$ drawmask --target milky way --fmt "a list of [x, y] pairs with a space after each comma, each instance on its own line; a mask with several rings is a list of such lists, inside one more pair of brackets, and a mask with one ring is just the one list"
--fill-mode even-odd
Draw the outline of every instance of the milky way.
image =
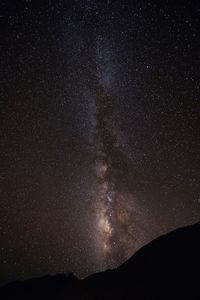
[[[95, 206], [97, 221], [97, 235], [105, 265], [112, 267], [116, 266], [118, 262], [127, 259], [138, 246], [138, 239], [140, 240], [144, 232], [142, 227], [142, 223], [147, 221], [147, 219], [135, 200], [134, 195], [127, 192], [121, 191], [118, 187], [118, 180], [115, 176], [115, 166], [116, 158], [122, 165], [124, 160], [119, 159], [124, 157], [119, 140], [122, 133], [114, 117], [113, 97], [105, 87], [99, 86], [96, 97], [96, 122], [94, 144], [95, 162], [94, 160], [96, 179]], [[125, 159], [127, 163], [130, 162], [128, 156], [125, 155]]]
[[[124, 163], [119, 159], [123, 156], [122, 149], [122, 145], [120, 145], [120, 140], [123, 135], [116, 115], [115, 106], [115, 97], [112, 93], [112, 87], [115, 81], [114, 74], [115, 66], [112, 61], [115, 53], [106, 40], [104, 33], [103, 37], [99, 34], [97, 38], [96, 55], [96, 72], [97, 82], [94, 113], [95, 124], [94, 131], [94, 166], [96, 178], [95, 206], [97, 225], [97, 241], [98, 239], [101, 254], [106, 267], [115, 267], [119, 261], [123, 261], [128, 258], [137, 247], [138, 234], [134, 229], [136, 219], [139, 214], [138, 210], [134, 205], [134, 201], [133, 197], [120, 191], [117, 186], [117, 182], [114, 170], [115, 169], [114, 162], [117, 158], [120, 163]], [[126, 162], [129, 162], [128, 153], [125, 157]]]
[[[116, 190], [114, 179], [112, 176], [112, 150], [114, 152], [116, 136], [113, 135], [113, 113], [112, 100], [111, 96], [104, 91], [103, 87], [100, 87], [96, 99], [96, 113], [95, 144], [95, 153], [96, 157], [95, 162], [95, 168], [97, 180], [97, 224], [102, 244], [102, 249], [108, 264], [109, 264], [116, 260], [116, 252], [120, 256], [117, 243], [120, 241], [121, 245], [123, 242], [119, 240], [126, 237], [120, 233], [124, 222], [131, 221], [126, 219], [121, 215], [123, 210], [119, 207], [118, 196]], [[128, 245], [130, 243], [130, 239], [125, 241]]]

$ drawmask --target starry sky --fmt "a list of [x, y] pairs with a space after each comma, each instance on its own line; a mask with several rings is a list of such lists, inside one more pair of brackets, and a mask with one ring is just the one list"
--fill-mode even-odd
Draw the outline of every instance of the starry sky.
[[200, 1], [115, 0], [46, 0], [42, 1], [24, 0], [1, 0], [0, 7], [0, 221], [0, 284], [13, 280], [54, 273], [72, 271], [81, 278], [95, 272], [118, 266], [142, 246], [156, 237], [178, 227], [200, 221], [200, 78], [199, 73], [200, 55]]

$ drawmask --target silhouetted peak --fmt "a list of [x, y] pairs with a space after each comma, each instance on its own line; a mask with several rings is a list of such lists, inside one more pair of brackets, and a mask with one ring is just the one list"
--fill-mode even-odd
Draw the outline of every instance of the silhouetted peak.
[[67, 274], [59, 274], [52, 276], [45, 276], [41, 278], [15, 282], [7, 285], [0, 289], [0, 298], [3, 299], [80, 299], [110, 299], [130, 299], [139, 300], [160, 299], [164, 300], [173, 299], [200, 299], [199, 279], [200, 261], [199, 252], [200, 254], [200, 223], [175, 230], [156, 239], [142, 248], [126, 262], [116, 269], [94, 274], [88, 277], [83, 280], [79, 280], [73, 273]]

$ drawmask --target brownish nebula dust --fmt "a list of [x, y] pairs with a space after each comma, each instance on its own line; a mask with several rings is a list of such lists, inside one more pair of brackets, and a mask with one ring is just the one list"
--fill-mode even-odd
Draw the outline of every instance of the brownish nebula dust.
[[133, 252], [137, 245], [137, 241], [135, 237], [135, 230], [134, 226], [137, 222], [139, 211], [133, 204], [134, 199], [127, 193], [122, 193], [118, 188], [114, 170], [113, 161], [118, 156], [120, 151], [118, 145], [116, 132], [118, 131], [115, 127], [113, 106], [112, 108], [113, 99], [112, 96], [105, 92], [104, 88], [100, 88], [97, 95], [96, 102], [96, 117], [95, 140], [95, 171], [97, 184], [96, 185], [96, 192], [97, 204], [96, 211], [98, 231], [102, 251], [106, 266], [115, 267], [117, 262], [126, 260]]

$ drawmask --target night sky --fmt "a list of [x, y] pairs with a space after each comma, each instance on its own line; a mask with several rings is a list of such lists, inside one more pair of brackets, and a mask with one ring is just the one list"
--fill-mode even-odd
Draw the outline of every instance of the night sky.
[[67, 0], [21, 1], [1, 0], [0, 7], [0, 284], [13, 280], [54, 273], [72, 271], [81, 278], [95, 272], [118, 266], [142, 246], [156, 237], [180, 226], [191, 224], [200, 220], [200, 79], [199, 71], [200, 61], [200, 1], [157, 1]]

